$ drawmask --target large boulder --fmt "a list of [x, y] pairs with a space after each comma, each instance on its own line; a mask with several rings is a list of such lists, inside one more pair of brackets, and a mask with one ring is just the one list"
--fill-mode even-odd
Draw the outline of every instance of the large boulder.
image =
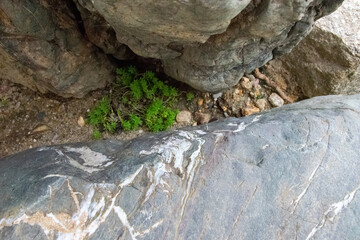
[[348, 96], [331, 96], [315, 98], [283, 107], [261, 114], [239, 119], [232, 118], [202, 126], [146, 136], [128, 142], [106, 141], [55, 146], [29, 150], [0, 160], [0, 239], [104, 239], [305, 239], [357, 239], [360, 235], [360, 163], [360, 125], [358, 120], [360, 113], [360, 95]]
[[360, 11], [360, 2], [357, 0], [347, 0], [338, 10], [330, 15], [323, 18], [316, 22], [314, 30], [297, 46], [293, 50], [290, 54], [281, 57], [269, 63], [267, 70], [268, 74], [275, 79], [282, 79], [290, 83], [295, 81], [299, 85], [306, 96], [310, 97], [333, 94], [352, 94], [360, 92]]
[[81, 97], [92, 90], [104, 87], [107, 81], [112, 80], [114, 68], [105, 54], [98, 50], [84, 35], [80, 23], [81, 19], [77, 18], [77, 10], [75, 4], [70, 1], [38, 0], [17, 1], [13, 0], [1, 0], [0, 5], [0, 79], [7, 79], [43, 93], [52, 92], [64, 97]]
[[[95, 23], [100, 16], [115, 30], [117, 40], [121, 43], [125, 44], [139, 56], [161, 59], [166, 73], [176, 79], [184, 82], [200, 90], [215, 92], [220, 91], [237, 84], [243, 74], [263, 65], [274, 57], [290, 51], [311, 29], [315, 20], [327, 14], [336, 9], [342, 0], [331, 1], [325, 0], [301, 1], [288, 0], [274, 1], [227, 0], [223, 1], [190, 1], [148, 0], [139, 2], [131, 0], [98, 0], [92, 1], [76, 0], [83, 19], [92, 19]], [[93, 28], [90, 24], [85, 28]], [[91, 31], [95, 36], [97, 31]]]
[[43, 92], [50, 91], [65, 97], [80, 97], [90, 90], [104, 86], [113, 69], [105, 54], [109, 54], [121, 60], [133, 57], [133, 52], [142, 57], [160, 59], [167, 74], [176, 79], [187, 83], [200, 90], [214, 92], [220, 91], [236, 84], [245, 73], [263, 65], [274, 57], [290, 51], [312, 28], [314, 21], [336, 9], [343, 0], [311, 0], [307, 1], [285, 0], [275, 1], [245, 0], [205, 1], [145, 0], [141, 1], [125, 0], [67, 0], [63, 2], [52, 0], [30, 0], [24, 1], [2, 0], [0, 4], [0, 77], [23, 84]]

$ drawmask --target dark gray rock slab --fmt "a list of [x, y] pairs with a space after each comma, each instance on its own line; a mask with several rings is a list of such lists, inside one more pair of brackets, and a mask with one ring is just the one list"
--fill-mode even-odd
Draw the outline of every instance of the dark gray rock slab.
[[103, 141], [46, 147], [26, 151], [0, 160], [0, 239], [203, 239], [357, 239], [360, 235], [360, 161], [360, 95], [320, 97], [281, 107], [268, 112], [239, 119], [232, 118], [194, 128], [189, 128], [142, 137], [128, 142], [114, 141]]

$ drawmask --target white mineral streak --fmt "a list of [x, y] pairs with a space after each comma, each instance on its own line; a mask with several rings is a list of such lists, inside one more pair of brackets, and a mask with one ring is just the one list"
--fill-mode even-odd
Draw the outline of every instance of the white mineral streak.
[[190, 162], [187, 168], [187, 177], [188, 179], [185, 193], [182, 199], [181, 206], [182, 207], [181, 212], [181, 217], [183, 216], [186, 204], [189, 197], [194, 177], [197, 169], [201, 162], [202, 162], [201, 151], [202, 146], [205, 142], [203, 139], [199, 138], [197, 139], [198, 143], [198, 146], [196, 150], [191, 154], [190, 158]]
[[149, 201], [148, 200], [155, 190], [158, 185], [161, 184], [161, 186], [164, 186], [165, 181], [161, 178], [167, 173], [170, 173], [171, 171], [172, 170], [167, 170], [166, 167], [165, 163], [161, 162], [158, 162], [154, 167], [155, 173], [153, 174], [151, 169], [148, 169], [148, 174], [149, 180], [151, 183], [151, 184], [146, 193], [145, 198], [143, 202]]
[[[186, 184], [186, 188], [181, 202], [181, 216], [183, 215], [185, 207], [191, 191], [191, 188], [195, 173], [202, 160], [201, 155], [201, 151], [202, 145], [206, 142], [202, 139], [198, 138], [196, 134], [203, 135], [207, 132], [196, 132], [194, 133], [182, 131], [177, 131], [177, 134], [166, 139], [164, 139], [163, 143], [159, 144], [153, 149], [149, 151], [144, 150], [139, 153], [143, 155], [158, 154], [161, 162], [156, 163], [152, 170], [149, 168], [148, 175], [149, 179], [152, 183], [146, 193], [146, 197], [144, 201], [145, 203], [155, 191], [156, 187], [159, 185], [169, 185], [163, 180], [163, 176], [171, 172], [173, 168], [179, 170]], [[197, 149], [193, 150], [188, 160], [184, 157], [186, 151], [190, 151], [193, 146], [197, 145]], [[166, 165], [170, 163], [173, 163], [171, 168]], [[187, 165], [186, 170], [184, 169], [184, 165]], [[189, 162], [184, 164], [186, 160]]]
[[141, 171], [143, 169], [143, 165], [141, 165], [137, 170], [137, 171], [124, 180], [120, 185], [121, 188], [125, 187], [126, 186], [127, 186], [133, 182], [136, 177]]
[[307, 237], [306, 240], [310, 240], [325, 224], [328, 219], [331, 222], [333, 222], [336, 216], [341, 213], [344, 209], [348, 207], [349, 205], [353, 200], [358, 190], [360, 190], [360, 184], [357, 188], [345, 196], [343, 200], [332, 204], [324, 214], [324, 216], [322, 220], [314, 227]]
[[0, 231], [3, 227], [8, 226], [10, 226], [14, 224], [18, 224], [23, 221], [29, 218], [28, 217], [26, 214], [22, 213], [21, 213], [16, 216], [7, 218], [2, 218], [0, 221]]
[[115, 206], [114, 209], [115, 212], [118, 216], [123, 225], [127, 228], [131, 236], [132, 240], [136, 240], [136, 237], [140, 235], [139, 233], [134, 230], [134, 229], [130, 224], [128, 220], [127, 215], [124, 210], [120, 207], [119, 206]]
[[[237, 126], [237, 129], [233, 130], [234, 131], [231, 131], [235, 133], [240, 132], [244, 130], [249, 126], [258, 121], [261, 119], [261, 115], [256, 115], [258, 116], [255, 116], [251, 122], [247, 124], [244, 123], [246, 122], [241, 122], [240, 124], [230, 123], [229, 122], [228, 126]], [[228, 130], [222, 130], [228, 132], [230, 131]], [[216, 132], [220, 132], [222, 131], [218, 131]]]
[[[315, 175], [322, 164], [324, 160], [327, 153], [326, 151], [325, 154], [321, 159], [311, 174], [308, 180], [308, 182], [305, 188], [304, 189], [297, 198], [296, 200], [292, 202], [292, 204], [294, 207], [291, 213], [294, 213], [300, 201], [306, 193], [308, 190], [313, 181]], [[321, 142], [325, 137], [327, 135], [324, 135], [323, 137], [322, 135]]]
[[184, 158], [183, 154], [191, 148], [192, 144], [192, 142], [187, 139], [181, 138], [177, 136], [172, 136], [166, 139], [165, 139], [163, 143], [158, 145], [149, 151], [142, 150], [140, 153], [142, 155], [158, 154], [161, 156], [161, 160], [166, 163], [170, 163], [173, 162], [173, 164], [174, 168], [179, 170], [181, 174], [182, 173], [184, 172], [183, 165]]
[[154, 229], [160, 226], [160, 225], [165, 221], [162, 219], [160, 220], [154, 224], [149, 228], [145, 230], [140, 233], [140, 236], [143, 236], [149, 233]]
[[294, 207], [292, 211], [292, 213], [295, 211], [300, 201], [306, 193], [308, 190], [313, 181], [313, 179], [320, 166], [322, 163], [322, 161], [320, 161], [313, 171], [308, 180], [308, 182], [305, 188], [304, 189], [297, 198], [292, 204]]
[[97, 167], [101, 167], [105, 165], [103, 164], [107, 164], [107, 166], [111, 165], [113, 162], [105, 155], [99, 152], [94, 151], [89, 148], [85, 146], [83, 147], [78, 148], [66, 147], [65, 149], [70, 152], [80, 153], [80, 158], [84, 161], [83, 165], [86, 166]]
[[82, 170], [87, 172], [90, 173], [102, 170], [105, 167], [107, 167], [111, 165], [115, 161], [110, 161], [110, 159], [102, 153], [94, 151], [87, 147], [74, 148], [72, 147], [65, 147], [66, 151], [70, 152], [74, 152], [80, 154], [80, 159], [82, 159], [84, 163], [80, 163], [71, 157], [69, 156], [59, 149], [55, 148], [41, 148], [37, 151], [51, 150], [49, 149], [56, 151], [56, 153], [60, 156], [65, 157], [71, 165]]
[[[136, 236], [143, 235], [148, 233], [162, 223], [157, 222], [152, 226], [141, 233], [136, 232], [132, 226], [131, 226], [125, 213], [119, 206], [115, 206], [115, 201], [121, 192], [122, 188], [132, 183], [136, 177], [141, 171], [143, 169], [143, 165], [141, 165], [136, 172], [128, 177], [118, 186], [119, 190], [115, 192], [111, 198], [97, 194], [105, 191], [99, 191], [100, 190], [112, 189], [117, 186], [110, 184], [95, 184], [90, 186], [85, 195], [74, 191], [74, 190], [69, 179], [61, 175], [49, 175], [43, 178], [56, 177], [66, 178], [67, 183], [70, 194], [78, 209], [73, 214], [73, 215], [63, 219], [62, 214], [46, 213], [48, 214], [37, 213], [33, 216], [29, 216], [22, 212], [16, 216], [11, 218], [4, 218], [0, 220], [0, 230], [5, 226], [9, 226], [19, 224], [22, 222], [28, 223], [32, 225], [36, 224], [40, 226], [49, 238], [54, 235], [54, 232], [57, 232], [57, 240], [80, 240], [85, 239], [92, 235], [107, 218], [113, 209], [123, 224], [129, 231], [133, 239], [136, 239]], [[76, 195], [83, 195], [81, 202]]]
[[52, 213], [47, 214], [45, 215], [49, 217], [52, 219], [53, 219], [54, 222], [58, 224], [65, 230], [67, 230], [66, 226], [60, 222], [58, 218]]

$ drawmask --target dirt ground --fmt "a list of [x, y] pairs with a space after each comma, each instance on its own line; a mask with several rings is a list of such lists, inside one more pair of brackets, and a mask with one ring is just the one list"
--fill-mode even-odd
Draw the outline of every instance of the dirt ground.
[[[65, 99], [49, 94], [45, 95], [34, 92], [23, 86], [0, 79], [0, 158], [28, 149], [48, 145], [53, 145], [76, 142], [93, 141], [93, 127], [81, 124], [80, 117], [86, 118], [87, 114], [97, 101], [107, 94], [110, 89], [105, 89], [92, 92], [82, 99]], [[175, 123], [172, 129], [186, 126], [202, 124], [230, 116], [239, 117], [267, 110], [274, 107], [270, 100], [270, 95], [276, 92], [274, 86], [270, 87], [261, 79], [249, 75], [240, 81], [238, 85], [224, 92], [221, 96], [198, 92], [189, 88], [183, 89], [177, 107], [180, 111], [190, 112], [192, 117], [187, 121], [180, 123]], [[103, 134], [101, 139], [118, 139], [127, 140], [150, 132], [143, 128], [137, 131], [126, 132], [119, 130], [114, 135]], [[303, 97], [299, 89], [278, 79], [275, 83], [295, 102]], [[196, 97], [190, 102], [186, 100], [186, 91], [193, 91]]]

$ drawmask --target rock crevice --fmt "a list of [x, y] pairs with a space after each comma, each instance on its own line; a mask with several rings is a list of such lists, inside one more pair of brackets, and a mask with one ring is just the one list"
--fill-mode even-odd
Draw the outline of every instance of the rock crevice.
[[[50, 91], [65, 97], [73, 96], [80, 97], [90, 90], [101, 87], [110, 79], [113, 68], [106, 56], [108, 54], [122, 60], [131, 58], [136, 54], [142, 57], [159, 59], [163, 62], [165, 73], [202, 91], [217, 92], [237, 84], [243, 75], [263, 65], [274, 57], [290, 51], [312, 28], [314, 20], [333, 11], [342, 1], [330, 1], [324, 0], [302, 1], [287, 0], [275, 1], [244, 0], [208, 1], [159, 1], [149, 0], [138, 2], [130, 0], [122, 1], [94, 1], [74, 0], [60, 6], [56, 1], [50, 0], [42, 1], [32, 0], [16, 5], [14, 0], [4, 0], [0, 5], [0, 32], [2, 33], [0, 55], [2, 66], [0, 77], [21, 83], [42, 92]], [[35, 37], [36, 41], [21, 36]], [[10, 37], [4, 34], [14, 34]]]

